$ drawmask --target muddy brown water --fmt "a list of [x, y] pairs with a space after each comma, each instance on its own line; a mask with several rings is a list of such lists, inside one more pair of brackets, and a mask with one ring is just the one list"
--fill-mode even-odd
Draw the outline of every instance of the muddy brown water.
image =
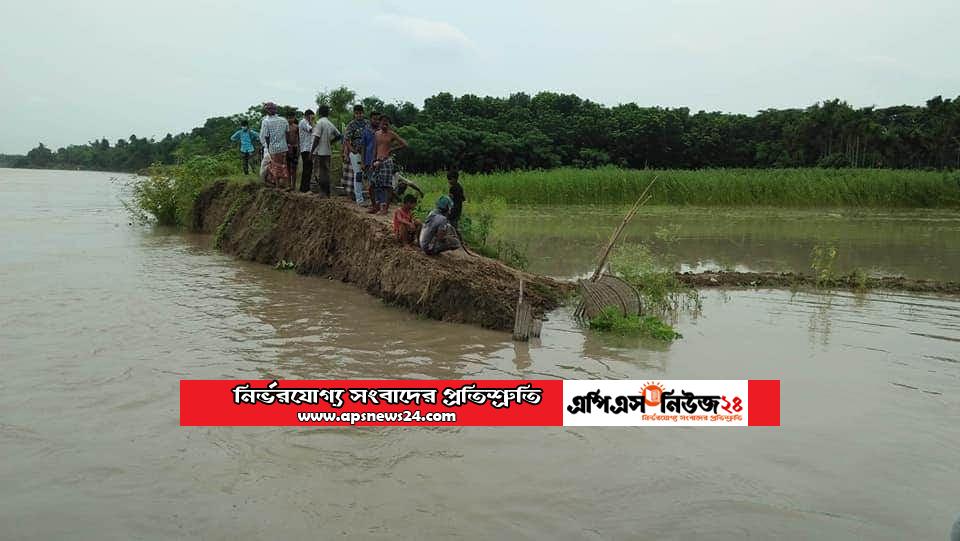
[[[577, 330], [564, 310], [553, 313], [539, 342], [517, 346], [505, 334], [414, 318], [340, 282], [297, 275], [223, 256], [209, 249], [210, 238], [130, 226], [108, 176], [100, 173], [0, 170], [0, 456], [0, 521], [3, 539], [382, 538], [680, 539], [703, 538], [944, 539], [960, 506], [960, 301], [954, 298], [895, 294], [794, 294], [784, 291], [707, 291], [700, 316], [682, 315], [678, 325], [685, 338], [671, 345], [597, 336]], [[182, 378], [275, 378], [606, 378], [613, 379], [780, 378], [783, 386], [781, 429], [461, 428], [296, 429], [292, 428], [179, 428], [178, 380]], [[957, 253], [943, 250], [941, 225], [897, 217], [895, 226], [878, 217], [863, 221], [865, 244], [883, 243], [875, 227], [915, 231], [913, 244], [900, 236], [861, 253], [885, 253], [890, 268], [924, 270], [914, 259], [951, 264]], [[547, 230], [536, 265], [560, 275], [581, 273], [580, 267], [550, 267], [570, 249]], [[842, 225], [855, 239], [860, 221]], [[598, 243], [582, 245], [589, 261]], [[720, 258], [720, 231], [712, 236]], [[811, 242], [798, 232], [795, 243]]]

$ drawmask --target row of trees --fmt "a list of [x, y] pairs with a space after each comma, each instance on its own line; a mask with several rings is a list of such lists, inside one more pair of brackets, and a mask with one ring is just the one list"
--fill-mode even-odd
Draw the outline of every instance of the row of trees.
[[[608, 107], [574, 95], [545, 92], [532, 96], [520, 92], [504, 98], [441, 93], [426, 99], [421, 109], [410, 103], [387, 103], [376, 97], [358, 98], [352, 90], [344, 87], [317, 94], [317, 103], [332, 107], [331, 119], [340, 124], [349, 120], [353, 103], [362, 103], [368, 112], [375, 110], [387, 113], [411, 146], [399, 156], [404, 168], [417, 172], [433, 172], [453, 166], [472, 172], [566, 166], [589, 167], [611, 164], [628, 168], [783, 167], [960, 168], [960, 99], [933, 98], [921, 106], [855, 108], [840, 100], [825, 101], [803, 109], [765, 110], [753, 116], [700, 111], [692, 114], [688, 108], [644, 107], [631, 103]], [[190, 132], [154, 140], [134, 136], [111, 143], [105, 139], [52, 151], [42, 144], [12, 163], [18, 167], [63, 168], [135, 171], [154, 163], [175, 163], [194, 155], [215, 155], [235, 148], [228, 138], [244, 118], [256, 126], [261, 118], [260, 105], [236, 115], [212, 118]], [[293, 107], [284, 106], [281, 115], [296, 111]]]

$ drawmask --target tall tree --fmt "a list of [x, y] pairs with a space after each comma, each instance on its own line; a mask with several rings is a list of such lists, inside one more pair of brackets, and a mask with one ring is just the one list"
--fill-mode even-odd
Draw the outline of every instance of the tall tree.
[[341, 86], [331, 90], [323, 90], [318, 92], [315, 99], [318, 106], [325, 105], [330, 107], [330, 119], [335, 125], [341, 126], [348, 122], [352, 114], [350, 107], [355, 103], [356, 97], [356, 92], [344, 86]]

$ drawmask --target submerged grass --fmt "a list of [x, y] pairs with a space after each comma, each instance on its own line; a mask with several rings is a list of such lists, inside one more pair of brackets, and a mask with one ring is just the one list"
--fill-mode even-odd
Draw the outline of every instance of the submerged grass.
[[681, 334], [675, 331], [673, 327], [656, 316], [623, 315], [617, 307], [606, 307], [595, 317], [588, 321], [588, 326], [593, 330], [624, 335], [642, 335], [663, 341], [671, 341], [682, 338]]
[[[463, 174], [461, 178], [469, 200], [476, 201], [498, 196], [511, 204], [625, 204], [635, 200], [654, 176], [659, 178], [652, 190], [651, 205], [825, 207], [922, 208], [960, 208], [960, 177], [958, 173], [908, 170], [807, 168], [801, 169], [630, 170], [610, 167], [593, 169], [560, 168], [552, 170], [518, 171], [478, 175]], [[445, 175], [415, 175], [416, 182], [426, 191], [447, 192]]]

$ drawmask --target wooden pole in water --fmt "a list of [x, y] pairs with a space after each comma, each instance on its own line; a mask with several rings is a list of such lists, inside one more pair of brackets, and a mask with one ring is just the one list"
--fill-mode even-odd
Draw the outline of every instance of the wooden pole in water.
[[530, 335], [533, 329], [533, 323], [532, 310], [530, 304], [524, 300], [524, 282], [522, 277], [520, 281], [519, 295], [515, 313], [515, 319], [513, 333], [514, 340], [525, 341], [529, 340]]
[[621, 223], [613, 233], [604, 250], [599, 260], [596, 268], [590, 279], [591, 282], [595, 282], [599, 277], [613, 247], [619, 238], [626, 226], [638, 211], [640, 207], [653, 196], [647, 196], [648, 192], [659, 177], [655, 176], [645, 189], [631, 209], [627, 213]]

